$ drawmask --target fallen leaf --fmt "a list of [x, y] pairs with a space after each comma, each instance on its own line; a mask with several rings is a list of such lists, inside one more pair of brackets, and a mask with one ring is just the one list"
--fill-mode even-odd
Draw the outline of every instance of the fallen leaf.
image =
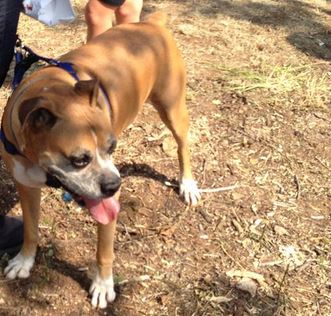
[[234, 219], [231, 220], [231, 221], [233, 225], [240, 234], [241, 234], [244, 230], [240, 224], [239, 222]]
[[219, 296], [215, 297], [216, 296], [212, 297], [208, 300], [211, 302], [214, 302], [219, 304], [220, 303], [226, 303], [231, 301], [232, 299], [233, 298], [229, 298], [224, 296]]
[[243, 270], [231, 270], [225, 273], [229, 277], [234, 278], [232, 277], [249, 278], [255, 280], [262, 286], [263, 286], [266, 284], [263, 275], [254, 272]]
[[240, 290], [250, 293], [251, 296], [254, 297], [255, 297], [257, 290], [257, 285], [255, 281], [249, 278], [247, 278], [245, 277], [236, 283], [235, 287]]

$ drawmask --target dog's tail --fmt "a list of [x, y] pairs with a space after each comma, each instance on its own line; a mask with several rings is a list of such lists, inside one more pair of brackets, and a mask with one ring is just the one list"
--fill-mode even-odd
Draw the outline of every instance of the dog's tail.
[[153, 13], [147, 16], [145, 20], [145, 21], [150, 23], [155, 24], [162, 26], [164, 26], [165, 25], [167, 21], [167, 17], [165, 13], [163, 12], [158, 11], [158, 12]]

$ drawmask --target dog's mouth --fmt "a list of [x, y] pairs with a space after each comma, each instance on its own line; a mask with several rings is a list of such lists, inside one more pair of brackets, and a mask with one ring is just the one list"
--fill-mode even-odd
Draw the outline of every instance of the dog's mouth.
[[113, 221], [117, 216], [120, 210], [120, 205], [118, 201], [113, 197], [115, 196], [110, 197], [97, 199], [93, 199], [81, 196], [80, 196], [71, 190], [58, 179], [48, 173], [46, 185], [57, 188], [61, 187], [65, 190], [70, 193], [74, 200], [81, 206], [85, 206], [89, 211], [94, 220], [101, 224], [106, 225]]

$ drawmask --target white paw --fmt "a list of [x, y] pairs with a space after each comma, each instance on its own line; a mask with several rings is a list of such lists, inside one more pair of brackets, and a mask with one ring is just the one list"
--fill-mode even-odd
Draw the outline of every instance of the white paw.
[[28, 278], [30, 274], [30, 271], [33, 265], [35, 260], [35, 256], [32, 256], [26, 257], [19, 253], [14, 258], [10, 260], [7, 266], [4, 271], [6, 278], [11, 279], [15, 279], [16, 277], [21, 278]]
[[193, 206], [197, 204], [201, 197], [199, 190], [196, 183], [193, 179], [182, 179], [180, 183], [180, 196], [182, 196], [187, 204], [192, 205], [194, 205]]
[[106, 308], [107, 306], [107, 302], [111, 302], [115, 300], [116, 294], [114, 290], [114, 285], [112, 276], [106, 279], [101, 279], [98, 272], [97, 274], [93, 281], [89, 291], [92, 296], [92, 298], [91, 303], [93, 307]]

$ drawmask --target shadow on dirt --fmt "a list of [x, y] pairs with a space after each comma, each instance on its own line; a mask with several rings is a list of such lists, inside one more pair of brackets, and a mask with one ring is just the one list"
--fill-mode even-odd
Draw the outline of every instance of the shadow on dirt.
[[18, 201], [18, 196], [13, 182], [11, 177], [7, 171], [5, 166], [3, 162], [0, 157], [0, 211], [0, 215], [4, 215], [8, 213], [15, 205]]
[[250, 2], [240, 3], [228, 0], [198, 0], [193, 2], [187, 0], [182, 2], [187, 8], [185, 13], [189, 15], [196, 12], [208, 17], [221, 19], [216, 14], [222, 14], [238, 20], [244, 20], [261, 26], [286, 29], [289, 33], [287, 37], [288, 42], [304, 53], [320, 59], [331, 60], [331, 30], [327, 25], [322, 23], [318, 12], [322, 12], [330, 15], [330, 11], [322, 8], [317, 5], [310, 4], [297, 0], [288, 1], [286, 0], [280, 0], [277, 4], [258, 2]]
[[[247, 292], [237, 289], [227, 276], [223, 274], [219, 274], [214, 271], [204, 271], [210, 275], [214, 275], [214, 279], [205, 279], [202, 275], [198, 280], [192, 275], [192, 280], [187, 280], [192, 286], [185, 284], [173, 283], [169, 280], [164, 279], [162, 282], [164, 291], [154, 298], [162, 305], [167, 301], [162, 297], [170, 295], [174, 297], [177, 315], [215, 315], [215, 305], [221, 306], [222, 315], [281, 315], [286, 313], [285, 308], [286, 295], [281, 291], [273, 295], [268, 295], [259, 292], [253, 296]], [[87, 272], [79, 271], [78, 267], [66, 261], [59, 259], [56, 255], [51, 258], [47, 258], [47, 264], [44, 258], [47, 257], [48, 249], [43, 247], [38, 250], [35, 270], [28, 279], [17, 280], [7, 284], [8, 290], [20, 299], [29, 302], [29, 306], [46, 311], [50, 308], [47, 295], [43, 296], [33, 295], [34, 291], [45, 293], [51, 293], [53, 286], [56, 286], [60, 275], [71, 279], [79, 285], [86, 293], [86, 299], [89, 300], [89, 288], [91, 284], [91, 277]], [[116, 300], [103, 310], [95, 310], [94, 315], [121, 315], [121, 308], [128, 304], [127, 300], [130, 295], [139, 295], [139, 284], [135, 282], [129, 282], [123, 285], [115, 285], [115, 291], [117, 295]], [[63, 295], [70, 289], [63, 287]]]
[[[174, 179], [169, 179], [168, 177], [157, 171], [148, 165], [147, 164], [125, 163], [121, 163], [117, 166], [120, 172], [120, 173], [123, 178], [130, 177], [141, 177], [150, 179], [154, 180], [163, 184], [165, 184], [165, 182], [168, 182], [174, 185], [177, 185], [178, 181]], [[175, 190], [178, 194], [178, 188], [174, 186], [170, 186]]]
[[[277, 4], [258, 2], [250, 2], [240, 3], [228, 0], [197, 0], [193, 1], [185, 0], [180, 2], [185, 6], [185, 15], [190, 15], [196, 12], [210, 18], [221, 19], [217, 14], [222, 14], [238, 20], [244, 20], [261, 26], [286, 29], [290, 33], [287, 37], [288, 42], [299, 50], [306, 54], [321, 59], [331, 61], [331, 30], [327, 25], [322, 23], [317, 12], [331, 15], [331, 11], [315, 5], [303, 2], [299, 0], [280, 0]], [[73, 27], [85, 26], [85, 20], [83, 16], [84, 8], [76, 8], [79, 13], [76, 19], [73, 23]], [[155, 11], [153, 1], [146, 0], [144, 4], [143, 16]]]
[[62, 260], [56, 257], [53, 257], [50, 263], [50, 268], [67, 277], [69, 277], [79, 284], [81, 287], [83, 289], [88, 293], [91, 281], [86, 272], [79, 271], [78, 267], [68, 262]]
[[[17, 193], [12, 178], [7, 171], [4, 164], [0, 159], [0, 197], [1, 195], [0, 204], [0, 215], [7, 214], [15, 205], [19, 201]], [[176, 185], [177, 180], [173, 179], [170, 179], [161, 173], [146, 164], [124, 163], [118, 165], [118, 168], [122, 177], [141, 177], [145, 178], [152, 179], [163, 184], [166, 182]], [[178, 193], [178, 188], [174, 186], [172, 189]]]

